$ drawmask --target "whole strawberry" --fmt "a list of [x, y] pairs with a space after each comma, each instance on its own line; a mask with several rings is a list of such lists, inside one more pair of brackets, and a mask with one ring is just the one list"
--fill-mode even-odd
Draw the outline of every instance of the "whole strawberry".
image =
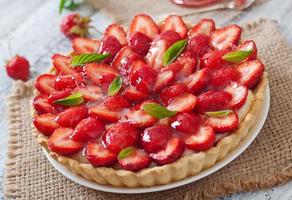
[[91, 21], [92, 20], [88, 17], [84, 17], [77, 13], [72, 13], [67, 15], [63, 18], [63, 19], [60, 27], [61, 31], [64, 35], [72, 40], [73, 39], [77, 37], [84, 37], [88, 34], [89, 24]]
[[12, 58], [12, 59], [7, 62], [6, 67], [7, 74], [12, 78], [16, 80], [21, 80], [25, 81], [29, 79], [29, 73], [30, 75], [29, 69], [30, 65], [28, 60], [25, 58], [21, 56], [16, 55], [16, 56]]

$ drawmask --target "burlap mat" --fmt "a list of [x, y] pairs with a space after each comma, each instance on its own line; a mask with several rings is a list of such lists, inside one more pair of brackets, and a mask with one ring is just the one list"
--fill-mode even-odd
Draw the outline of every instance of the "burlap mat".
[[291, 52], [278, 31], [276, 23], [272, 21], [260, 20], [259, 22], [251, 24], [245, 26], [245, 34], [246, 38], [254, 38], [259, 48], [259, 53], [266, 64], [266, 68], [269, 74], [271, 94], [271, 106], [268, 118], [263, 129], [251, 146], [240, 156], [236, 160], [217, 172], [197, 182], [175, 189], [155, 193], [135, 195], [123, 195], [107, 193], [91, 190], [70, 181], [56, 171], [49, 163], [35, 139], [31, 134], [31, 119], [30, 114], [32, 89], [30, 84], [25, 84], [19, 81], [15, 85], [15, 90], [8, 99], [8, 119], [10, 136], [9, 143], [7, 169], [5, 183], [5, 196], [15, 199], [116, 199], [137, 199], [141, 200], [152, 199], [201, 199], [214, 198], [236, 192], [243, 191], [249, 191], [261, 189], [284, 183], [292, 179], [292, 75], [292, 63]]

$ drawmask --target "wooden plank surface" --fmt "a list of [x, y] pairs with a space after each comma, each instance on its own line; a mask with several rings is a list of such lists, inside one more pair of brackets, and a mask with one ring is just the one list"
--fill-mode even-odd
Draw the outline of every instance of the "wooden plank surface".
[[[5, 65], [4, 61], [10, 57], [8, 45], [10, 40], [13, 54], [25, 55], [29, 59], [31, 64], [32, 76], [34, 77], [38, 74], [46, 71], [50, 66], [50, 57], [57, 52], [67, 52], [70, 48], [70, 43], [59, 31], [59, 25], [62, 15], [58, 15], [58, 1], [46, 0], [0, 0], [0, 67]], [[200, 16], [210, 16], [216, 19], [219, 24], [234, 23], [242, 23], [251, 21], [263, 17], [278, 20], [280, 29], [291, 45], [292, 43], [292, 25], [291, 21], [292, 17], [292, 0], [261, 0], [261, 2], [245, 11], [236, 13], [230, 18], [226, 18], [223, 12], [212, 14], [208, 13]], [[0, 128], [1, 132], [0, 149], [0, 199], [2, 198], [4, 165], [6, 155], [7, 141], [7, 126], [5, 120], [5, 97], [10, 91], [12, 81], [7, 77], [3, 67], [0, 73]], [[225, 200], [233, 199], [237, 200], [252, 199], [292, 200], [292, 181], [290, 183], [264, 191], [260, 191], [249, 193], [241, 193], [219, 198]], [[85, 15], [90, 15], [93, 19], [93, 23], [98, 29], [103, 30], [113, 19], [110, 15], [106, 16], [101, 12], [96, 11], [86, 4], [77, 11]]]

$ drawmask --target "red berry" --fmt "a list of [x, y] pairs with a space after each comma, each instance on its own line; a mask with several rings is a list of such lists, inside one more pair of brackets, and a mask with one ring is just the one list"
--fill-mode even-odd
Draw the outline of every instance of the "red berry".
[[25, 58], [21, 56], [16, 55], [16, 56], [9, 60], [6, 65], [6, 71], [9, 76], [14, 79], [17, 80], [27, 81], [29, 78], [30, 73], [29, 70], [30, 66], [29, 61]]
[[178, 131], [180, 131], [188, 133], [195, 133], [198, 128], [201, 122], [201, 118], [198, 115], [186, 113], [182, 113], [175, 117], [171, 120], [171, 127], [172, 127]]
[[117, 122], [120, 118], [121, 112], [120, 114], [120, 109], [110, 109], [103, 104], [98, 104], [89, 108], [89, 113], [90, 117], [96, 118], [100, 120], [102, 120], [106, 122]]
[[103, 142], [108, 149], [114, 152], [119, 153], [122, 149], [126, 147], [135, 145], [138, 139], [138, 132], [134, 126], [128, 123], [117, 123], [107, 130], [107, 131], [103, 136]]
[[183, 81], [187, 86], [190, 92], [194, 93], [192, 94], [197, 94], [201, 92], [208, 84], [209, 83], [210, 75], [209, 70], [206, 68], [204, 68], [189, 76]]
[[209, 50], [210, 37], [204, 34], [197, 34], [188, 41], [187, 50], [188, 51], [192, 52], [192, 54], [196, 56], [201, 57]]
[[169, 87], [163, 89], [160, 94], [160, 100], [166, 105], [168, 105], [170, 101], [174, 99], [176, 97], [181, 95], [182, 94], [186, 93], [188, 90], [187, 86], [185, 84], [179, 83], [177, 83]]
[[226, 116], [220, 117], [210, 117], [206, 120], [206, 124], [208, 124], [214, 128], [215, 132], [220, 133], [232, 132], [233, 131], [237, 129], [239, 124], [239, 120], [237, 114], [235, 113], [231, 113]]
[[55, 114], [56, 113], [57, 113], [56, 109], [50, 104], [49, 105], [47, 97], [42, 95], [40, 95], [36, 96], [33, 100], [33, 105], [38, 114], [51, 113]]
[[49, 113], [45, 113], [47, 114], [43, 114], [35, 116], [33, 120], [33, 123], [37, 130], [44, 134], [45, 135], [49, 136], [50, 135], [58, 128], [60, 127], [58, 123], [56, 122], [55, 121], [56, 115]]
[[75, 13], [71, 13], [71, 14], [66, 15], [62, 20], [60, 28], [62, 33], [67, 37], [71, 39], [73, 39], [77, 37], [83, 37], [87, 36], [88, 32], [89, 25], [90, 21], [91, 21], [89, 17], [84, 17], [79, 14]]
[[215, 47], [217, 49], [230, 49], [237, 45], [239, 40], [240, 40], [241, 34], [241, 28], [237, 25], [230, 25], [219, 29], [217, 29], [212, 33], [211, 38], [211, 42], [214, 48]]
[[211, 36], [211, 34], [215, 29], [215, 22], [211, 19], [203, 19], [201, 20], [189, 30], [188, 35], [190, 39], [198, 34], [204, 34], [208, 36]]
[[82, 86], [83, 84], [83, 78], [81, 74], [75, 73], [77, 74], [62, 75], [57, 77], [54, 84], [54, 88], [57, 90], [72, 89], [76, 88], [78, 86]]
[[233, 81], [237, 81], [240, 77], [240, 74], [235, 68], [231, 67], [223, 67], [217, 70], [212, 71], [211, 75], [210, 84], [216, 87], [225, 86], [231, 82]]
[[56, 119], [56, 120], [61, 126], [66, 127], [73, 127], [73, 128], [83, 119], [84, 119], [88, 117], [88, 110], [86, 106], [73, 106], [75, 107], [71, 107], [60, 113], [58, 115]]
[[139, 128], [148, 127], [154, 125], [157, 121], [158, 120], [145, 112], [146, 111], [141, 110], [137, 110], [133, 109], [129, 111], [130, 112], [126, 114], [125, 117], [129, 123], [133, 124], [134, 125]]
[[42, 94], [44, 94], [48, 95], [56, 93], [57, 91], [54, 87], [55, 79], [56, 81], [56, 76], [52, 74], [43, 74], [38, 77], [37, 78], [34, 83], [35, 88]]
[[104, 60], [104, 63], [109, 63], [111, 62], [122, 47], [122, 46], [116, 37], [109, 35], [105, 35], [102, 40], [101, 43], [99, 51], [99, 53], [104, 53], [102, 54], [109, 53], [110, 55], [110, 56]]
[[98, 50], [100, 46], [100, 41], [95, 39], [83, 38], [75, 38], [72, 42], [72, 47], [74, 51], [74, 53], [79, 54], [83, 54], [96, 53]]
[[170, 30], [177, 32], [180, 36], [181, 38], [185, 38], [185, 37], [187, 33], [187, 28], [184, 22], [180, 16], [176, 15], [169, 15], [164, 21], [160, 29], [161, 29], [161, 33], [163, 33]]
[[53, 105], [54, 105], [54, 102], [60, 99], [62, 99], [70, 95], [72, 93], [68, 90], [62, 90], [64, 91], [60, 91], [56, 93], [50, 95], [47, 100], [48, 102], [49, 103]]
[[124, 169], [127, 170], [134, 171], [138, 171], [145, 168], [149, 167], [151, 163], [151, 159], [149, 158], [148, 154], [143, 151], [140, 149], [132, 148], [130, 154], [124, 158], [118, 158], [119, 165]]
[[226, 49], [222, 50], [217, 50], [204, 54], [202, 58], [201, 57], [200, 66], [202, 67], [206, 67], [210, 69], [214, 69], [229, 65], [231, 63], [227, 63], [229, 62], [223, 60], [222, 58], [225, 54], [229, 53], [229, 50], [225, 50]]
[[142, 56], [145, 56], [147, 54], [150, 47], [150, 44], [152, 40], [146, 35], [140, 32], [135, 32], [131, 37], [129, 41], [129, 47], [130, 47], [137, 53]]
[[170, 46], [174, 43], [180, 40], [181, 40], [181, 36], [176, 32], [172, 30], [169, 30], [160, 34], [160, 39], [166, 40], [167, 41], [169, 46]]
[[195, 95], [188, 93], [186, 93], [175, 98], [168, 104], [167, 109], [171, 111], [184, 112], [188, 112], [192, 110], [196, 105], [197, 103], [197, 99]]
[[159, 29], [157, 25], [154, 21], [149, 15], [143, 14], [138, 14], [140, 15], [136, 15], [131, 22], [129, 29], [129, 33], [130, 37], [133, 33], [140, 32], [148, 36], [149, 38], [154, 39], [155, 36], [159, 34]]
[[106, 29], [104, 33], [104, 35], [111, 36], [115, 37], [119, 42], [122, 45], [126, 45], [127, 43], [126, 37], [126, 33], [123, 27], [117, 24], [112, 24], [110, 25], [106, 28]]
[[111, 109], [120, 108], [127, 108], [131, 106], [131, 105], [125, 97], [121, 95], [117, 94], [118, 95], [110, 96], [106, 97], [104, 100], [104, 105], [109, 108]]

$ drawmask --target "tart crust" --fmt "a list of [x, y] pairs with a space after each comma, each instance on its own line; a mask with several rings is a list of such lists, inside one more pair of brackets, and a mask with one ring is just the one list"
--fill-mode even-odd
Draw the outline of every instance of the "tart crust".
[[[135, 172], [120, 169], [116, 169], [109, 167], [95, 167], [90, 164], [85, 163], [81, 163], [75, 159], [60, 155], [49, 150], [47, 144], [49, 138], [40, 133], [32, 125], [32, 133], [37, 139], [38, 143], [42, 145], [49, 153], [52, 157], [64, 166], [76, 174], [81, 176], [90, 181], [105, 185], [111, 185], [117, 187], [147, 187], [166, 184], [184, 179], [185, 178], [198, 174], [199, 172], [212, 166], [217, 162], [227, 157], [230, 152], [236, 148], [249, 133], [249, 131], [255, 123], [258, 116], [262, 108], [264, 97], [264, 91], [268, 84], [267, 74], [265, 71], [259, 83], [256, 88], [252, 91], [254, 96], [253, 102], [249, 110], [243, 120], [241, 121], [238, 129], [220, 140], [217, 144], [207, 151], [203, 151], [183, 156], [175, 162], [165, 165], [148, 168]], [[31, 112], [34, 116], [35, 111]]]

